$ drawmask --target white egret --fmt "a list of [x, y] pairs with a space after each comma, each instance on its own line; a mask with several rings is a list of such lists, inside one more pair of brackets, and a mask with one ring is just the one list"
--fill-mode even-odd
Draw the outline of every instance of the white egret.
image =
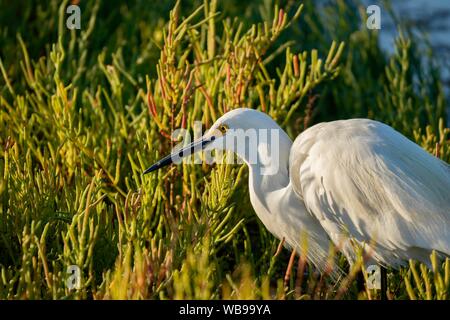
[[[366, 264], [378, 263], [382, 266], [400, 267], [410, 258], [429, 264], [429, 255], [433, 249], [443, 256], [450, 256], [450, 166], [427, 152], [391, 127], [376, 121], [365, 119], [342, 120], [318, 124], [304, 131], [292, 142], [286, 133], [267, 114], [251, 109], [241, 108], [230, 111], [217, 120], [208, 132], [201, 138], [175, 154], [170, 155], [148, 168], [145, 173], [151, 172], [171, 163], [175, 157], [185, 157], [201, 149], [226, 149], [237, 153], [249, 166], [249, 180], [250, 200], [257, 215], [269, 231], [298, 252], [302, 252], [302, 237], [307, 236], [307, 259], [323, 272], [327, 268], [330, 240], [346, 257], [351, 264], [355, 261], [358, 247], [370, 257]], [[258, 162], [250, 161], [248, 151], [226, 141], [230, 131], [237, 130], [275, 130], [279, 132], [277, 141], [258, 141], [256, 148]], [[263, 168], [278, 163], [278, 171], [274, 174], [264, 174]], [[343, 272], [335, 267], [331, 274], [337, 277]], [[276, 145], [278, 152], [266, 152]]]

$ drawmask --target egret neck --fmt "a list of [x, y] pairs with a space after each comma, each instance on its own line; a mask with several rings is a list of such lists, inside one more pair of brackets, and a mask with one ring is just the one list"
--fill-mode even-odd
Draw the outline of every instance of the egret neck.
[[295, 196], [290, 187], [289, 170], [289, 157], [292, 141], [286, 133], [273, 121], [271, 128], [267, 129], [268, 135], [272, 138], [266, 139], [259, 139], [263, 135], [258, 135], [258, 141], [255, 145], [250, 147], [256, 148], [257, 161], [252, 161], [249, 155], [256, 150], [247, 150], [243, 152], [239, 150], [234, 150], [238, 155], [247, 165], [249, 169], [249, 177], [250, 199], [256, 213], [265, 226], [278, 237], [282, 238], [280, 227], [277, 223], [279, 219], [277, 215], [285, 210], [279, 211], [279, 209], [288, 207], [286, 203], [280, 202], [280, 198], [290, 202], [285, 193], [290, 193]]

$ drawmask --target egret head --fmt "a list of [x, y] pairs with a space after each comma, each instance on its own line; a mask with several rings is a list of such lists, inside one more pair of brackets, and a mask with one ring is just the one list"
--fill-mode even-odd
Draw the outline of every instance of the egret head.
[[283, 130], [277, 124], [274, 120], [264, 113], [253, 109], [243, 108], [239, 108], [228, 112], [218, 119], [202, 137], [179, 150], [163, 158], [147, 169], [144, 174], [151, 172], [177, 161], [174, 160], [186, 157], [203, 150], [225, 150], [235, 152], [249, 165], [256, 163], [260, 160], [265, 160], [273, 158], [269, 154], [271, 151], [277, 153], [275, 157], [279, 157], [277, 150], [281, 147], [289, 149], [292, 142]]

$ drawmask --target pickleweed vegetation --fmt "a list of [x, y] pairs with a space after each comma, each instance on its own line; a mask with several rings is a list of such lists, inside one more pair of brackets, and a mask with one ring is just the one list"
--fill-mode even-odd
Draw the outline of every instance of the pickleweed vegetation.
[[[226, 160], [231, 154], [222, 153], [223, 161], [186, 161], [143, 176], [147, 164], [153, 163], [198, 130], [205, 132], [222, 115], [231, 109], [246, 107], [268, 113], [292, 138], [317, 122], [348, 118], [364, 117], [384, 121], [445, 162], [450, 163], [450, 132], [441, 70], [425, 40], [412, 30], [402, 29], [395, 43], [396, 52], [391, 55], [381, 50], [378, 41], [380, 30], [366, 28], [367, 9], [357, 1], [341, 0], [331, 3], [262, 0], [258, 2], [204, 0], [147, 2], [139, 1], [100, 1], [79, 3], [81, 18], [80, 28], [66, 28], [68, 0], [29, 1], [25, 4], [0, 0], [0, 299], [377, 299], [381, 294], [375, 290], [358, 291], [356, 279], [366, 257], [360, 256], [352, 267], [336, 250], [330, 250], [330, 261], [336, 261], [348, 274], [337, 282], [325, 271], [322, 275], [310, 265], [301, 251], [292, 257], [257, 219], [249, 200], [247, 167], [240, 162]], [[389, 299], [450, 299], [450, 260], [433, 252], [429, 265], [411, 261], [399, 270], [389, 270]]]

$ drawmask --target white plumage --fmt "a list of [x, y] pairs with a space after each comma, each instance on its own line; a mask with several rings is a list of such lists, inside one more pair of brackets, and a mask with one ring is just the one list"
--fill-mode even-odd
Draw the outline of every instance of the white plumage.
[[319, 124], [307, 130], [296, 139], [291, 149], [290, 161], [292, 182], [296, 193], [302, 198], [308, 209], [317, 219], [335, 244], [341, 244], [344, 253], [350, 261], [355, 257], [351, 247], [350, 239], [361, 245], [372, 242], [373, 246], [372, 259], [383, 265], [398, 266], [409, 258], [429, 263], [429, 254], [433, 249], [450, 255], [450, 168], [446, 163], [431, 155], [390, 127], [379, 122], [365, 119], [353, 119]]
[[[222, 116], [202, 138], [208, 144], [207, 148], [232, 150], [237, 153], [249, 166], [249, 178], [250, 200], [258, 216], [268, 230], [298, 252], [306, 251], [309, 260], [323, 272], [327, 267], [330, 239], [344, 254], [351, 263], [355, 260], [355, 248], [361, 247], [372, 258], [368, 263], [376, 262], [382, 265], [397, 267], [409, 259], [413, 259], [428, 263], [431, 251], [435, 250], [444, 255], [450, 256], [450, 169], [449, 165], [430, 154], [387, 125], [367, 119], [351, 119], [318, 124], [302, 132], [293, 143], [284, 131], [267, 115], [256, 110], [242, 108], [233, 110]], [[234, 149], [232, 144], [226, 144], [227, 132], [217, 135], [218, 129], [225, 126], [230, 129], [274, 129], [279, 131], [279, 153], [270, 152], [271, 142], [258, 142], [258, 163], [251, 163], [247, 150]], [[262, 174], [264, 167], [278, 161], [280, 167], [275, 175]], [[168, 163], [163, 161], [156, 164], [146, 171], [152, 171]], [[335, 268], [332, 274], [337, 277], [343, 272]]]

